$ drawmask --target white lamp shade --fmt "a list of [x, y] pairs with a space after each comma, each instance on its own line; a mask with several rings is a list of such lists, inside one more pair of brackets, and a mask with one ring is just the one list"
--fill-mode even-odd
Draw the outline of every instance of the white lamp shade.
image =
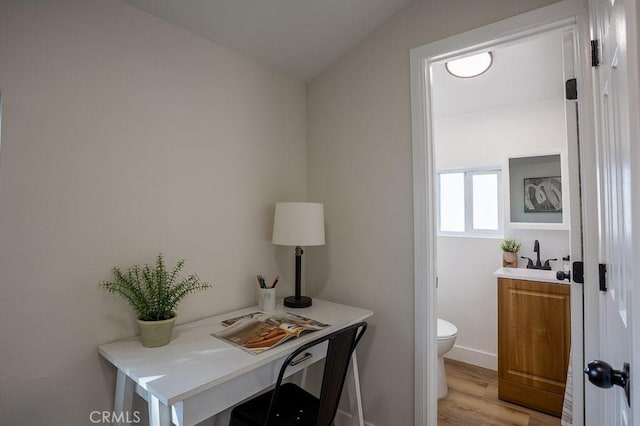
[[312, 246], [325, 244], [324, 220], [323, 203], [295, 202], [276, 202], [273, 230], [272, 241], [274, 244], [292, 246]]

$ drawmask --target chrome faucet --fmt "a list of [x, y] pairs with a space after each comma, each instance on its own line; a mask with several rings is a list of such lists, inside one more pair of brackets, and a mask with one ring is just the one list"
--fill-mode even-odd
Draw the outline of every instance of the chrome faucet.
[[550, 259], [545, 260], [544, 265], [541, 263], [540, 256], [540, 248], [539, 241], [535, 239], [534, 244], [534, 249], [533, 251], [537, 254], [537, 258], [535, 264], [531, 258], [523, 256], [520, 257], [528, 260], [528, 264], [527, 264], [526, 268], [530, 269], [551, 270], [550, 261], [556, 261], [556, 258]]

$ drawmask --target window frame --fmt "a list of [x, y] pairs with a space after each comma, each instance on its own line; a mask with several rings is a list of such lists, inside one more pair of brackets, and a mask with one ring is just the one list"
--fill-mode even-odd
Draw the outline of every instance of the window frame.
[[[504, 193], [501, 167], [468, 167], [470, 168], [442, 169], [436, 171], [436, 192], [436, 206], [437, 236], [489, 237], [494, 238], [502, 238], [504, 234]], [[440, 176], [443, 174], [456, 174], [460, 173], [464, 175], [464, 203], [465, 231], [443, 231], [441, 228], [441, 222], [440, 191], [441, 185]], [[477, 229], [473, 227], [473, 176], [478, 175], [488, 175], [486, 174], [496, 175], [497, 179], [498, 227], [496, 230], [484, 229]]]

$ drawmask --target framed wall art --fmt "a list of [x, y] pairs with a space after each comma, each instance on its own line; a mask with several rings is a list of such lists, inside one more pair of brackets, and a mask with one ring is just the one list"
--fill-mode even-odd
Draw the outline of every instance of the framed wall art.
[[560, 176], [546, 177], [524, 178], [524, 209], [525, 213], [552, 212], [562, 212], [562, 185]]

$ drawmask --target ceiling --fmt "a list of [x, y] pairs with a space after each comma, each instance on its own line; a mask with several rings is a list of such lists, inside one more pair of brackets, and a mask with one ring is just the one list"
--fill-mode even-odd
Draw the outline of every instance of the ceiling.
[[306, 81], [311, 80], [376, 28], [405, 6], [411, 0], [123, 0], [170, 22], [281, 71], [293, 77]]
[[434, 116], [440, 117], [465, 114], [497, 108], [519, 105], [553, 99], [562, 99], [564, 92], [562, 37], [562, 32], [552, 32], [510, 45], [500, 47], [493, 50], [493, 64], [485, 73], [473, 78], [457, 78], [447, 72], [443, 63], [434, 65], [432, 71]]

